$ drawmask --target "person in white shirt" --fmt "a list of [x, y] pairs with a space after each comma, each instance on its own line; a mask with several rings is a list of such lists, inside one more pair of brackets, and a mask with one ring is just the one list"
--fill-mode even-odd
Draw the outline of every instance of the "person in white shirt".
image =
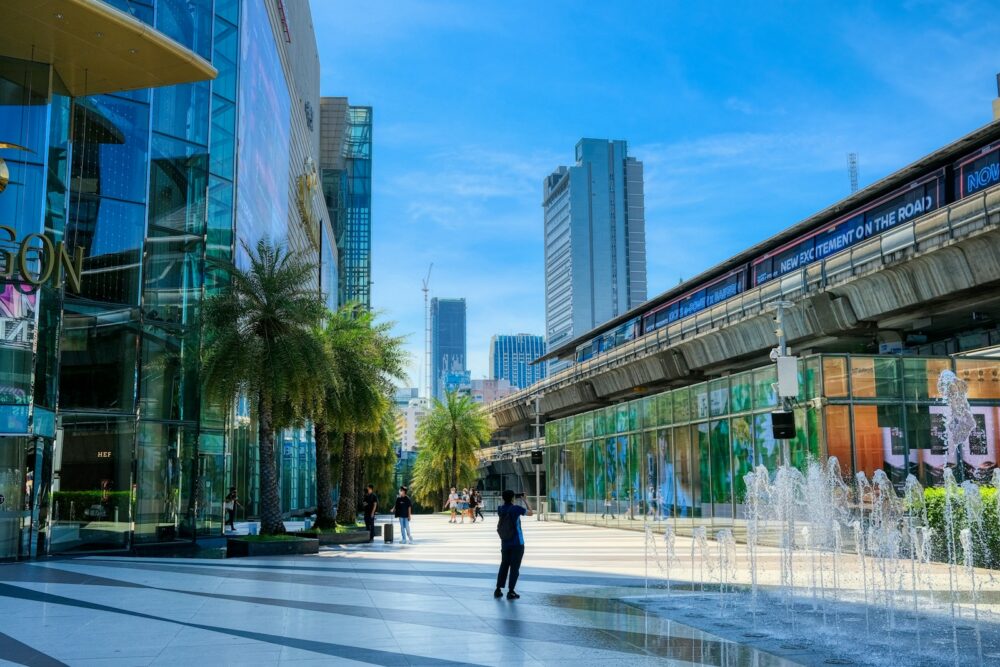
[[449, 523], [455, 523], [456, 521], [457, 512], [460, 499], [455, 487], [451, 487], [446, 506], [451, 508], [451, 518]]

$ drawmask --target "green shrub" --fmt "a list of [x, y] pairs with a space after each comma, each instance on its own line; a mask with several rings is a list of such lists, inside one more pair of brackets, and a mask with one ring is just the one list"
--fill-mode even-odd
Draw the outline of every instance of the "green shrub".
[[[99, 519], [110, 520], [114, 519], [114, 509], [118, 508], [120, 512], [120, 520], [126, 520], [128, 516], [128, 505], [130, 498], [130, 492], [123, 491], [82, 490], [84, 491], [53, 491], [53, 499], [55, 515], [59, 520], [68, 521], [91, 520]], [[98, 506], [106, 516], [96, 516]]]
[[[995, 568], [1000, 567], [1000, 517], [997, 505], [997, 490], [992, 487], [980, 486], [983, 504], [982, 530], [973, 529], [975, 554], [974, 560], [975, 566]], [[948, 531], [946, 527], [946, 490], [942, 488], [927, 488], [924, 494], [928, 524], [934, 530], [932, 555], [935, 560], [948, 561]], [[959, 537], [960, 531], [968, 526], [964, 491], [958, 487], [952, 500], [953, 528], [952, 536], [957, 562], [961, 564], [965, 558]]]

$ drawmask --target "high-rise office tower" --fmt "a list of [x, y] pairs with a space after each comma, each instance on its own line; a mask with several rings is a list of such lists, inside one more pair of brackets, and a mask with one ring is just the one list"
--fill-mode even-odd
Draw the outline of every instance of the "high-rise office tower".
[[371, 184], [372, 162], [372, 108], [368, 106], [351, 106], [346, 97], [322, 97], [320, 104], [320, 168], [323, 190], [333, 227], [335, 244], [338, 256], [338, 304], [357, 302], [370, 309], [371, 263]]
[[466, 359], [466, 304], [465, 299], [432, 298], [431, 303], [431, 344], [432, 348], [431, 371], [431, 391], [434, 398], [443, 399], [446, 387], [457, 376], [467, 376]]
[[[546, 301], [546, 339], [551, 350], [646, 300], [646, 264], [643, 177], [643, 164], [628, 155], [626, 142], [621, 140], [581, 139], [576, 146], [576, 166], [561, 166], [543, 180]], [[570, 362], [552, 362], [548, 369], [550, 373], [565, 367]]]
[[525, 389], [546, 376], [546, 366], [543, 362], [532, 366], [531, 362], [545, 353], [545, 340], [542, 336], [527, 334], [517, 334], [515, 335], [495, 335], [491, 338], [489, 365], [491, 379], [506, 379], [514, 388]]

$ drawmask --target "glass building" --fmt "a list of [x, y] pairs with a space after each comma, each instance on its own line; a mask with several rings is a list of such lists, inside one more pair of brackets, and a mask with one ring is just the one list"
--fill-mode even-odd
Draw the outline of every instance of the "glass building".
[[471, 377], [466, 367], [467, 361], [466, 303], [464, 298], [431, 298], [431, 396], [443, 401], [446, 391], [456, 391], [463, 385], [468, 385]]
[[[643, 163], [628, 155], [626, 141], [584, 138], [576, 144], [576, 164], [570, 167], [560, 166], [543, 181], [546, 320], [546, 339], [552, 350], [646, 301], [647, 290], [643, 176]], [[549, 373], [568, 367], [569, 361], [550, 361]]]
[[[741, 529], [744, 517], [745, 475], [759, 464], [774, 472], [782, 460], [782, 446], [772, 435], [771, 413], [778, 408], [775, 367], [768, 366], [546, 423], [545, 467], [548, 516], [573, 522], [641, 528], [646, 517], [660, 525], [672, 524], [679, 534], [689, 534], [695, 526]], [[967, 383], [976, 426], [957, 462], [958, 479], [989, 481], [1000, 460], [1000, 359], [968, 357], [931, 358], [888, 356], [818, 355], [799, 360], [799, 395], [794, 402], [796, 437], [789, 442], [792, 465], [804, 470], [809, 458], [837, 457], [847, 483], [860, 471], [870, 478], [876, 470], [883, 470], [901, 493], [908, 473], [926, 487], [941, 484], [944, 468], [957, 464], [948, 460], [944, 436], [944, 408], [936, 385], [941, 370], [952, 370]]]
[[339, 264], [338, 284], [339, 288], [338, 303], [342, 305], [353, 302], [362, 304], [366, 308], [371, 308], [371, 186], [372, 164], [372, 108], [368, 106], [351, 106], [344, 97], [324, 97], [321, 101], [321, 175], [325, 199], [332, 223]]
[[521, 389], [527, 388], [546, 376], [546, 363], [532, 364], [531, 362], [545, 354], [545, 337], [528, 334], [517, 334], [515, 335], [495, 335], [491, 338], [489, 365], [491, 379], [506, 379], [514, 387]]
[[[289, 157], [302, 133], [275, 29], [279, 18], [271, 4], [245, 0], [114, 0], [80, 0], [69, 17], [25, 3], [14, 8], [0, 48], [0, 153], [10, 177], [0, 193], [0, 492], [0, 560], [87, 550], [115, 550], [218, 534], [222, 526], [222, 499], [228, 486], [238, 485], [250, 513], [256, 511], [256, 429], [243, 402], [232, 408], [209, 403], [202, 394], [199, 371], [201, 310], [205, 299], [225, 285], [225, 275], [212, 262], [244, 264], [240, 242], [254, 243], [265, 235], [316, 255], [303, 241], [308, 217], [289, 200], [301, 165]], [[282, 467], [286, 509], [313, 505], [308, 438], [299, 429], [282, 435], [291, 462]], [[319, 195], [304, 189], [307, 208], [325, 218]], [[311, 22], [307, 11], [287, 14], [292, 31]], [[120, 50], [127, 49], [136, 62], [122, 62]], [[59, 31], [55, 41], [44, 30]]]

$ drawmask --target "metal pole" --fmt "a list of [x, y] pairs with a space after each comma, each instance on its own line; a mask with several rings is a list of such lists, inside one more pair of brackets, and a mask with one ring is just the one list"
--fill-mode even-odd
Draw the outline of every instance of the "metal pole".
[[[536, 451], [541, 451], [540, 446], [540, 398], [535, 395], [534, 400], [535, 421], [534, 428], [534, 436], [535, 440], [534, 447]], [[541, 521], [540, 484], [540, 464], [535, 464], [536, 500], [536, 521]]]
[[[775, 303], [776, 309], [775, 317], [776, 325], [775, 333], [777, 338], [777, 353], [779, 357], [787, 356], [787, 347], [784, 326], [784, 309], [793, 305], [790, 301], [778, 301]], [[787, 467], [791, 466], [790, 451], [790, 442], [786, 439], [782, 439], [782, 451], [783, 465]], [[791, 410], [790, 398], [786, 397], [781, 397], [781, 402], [782, 410], [786, 412]]]

